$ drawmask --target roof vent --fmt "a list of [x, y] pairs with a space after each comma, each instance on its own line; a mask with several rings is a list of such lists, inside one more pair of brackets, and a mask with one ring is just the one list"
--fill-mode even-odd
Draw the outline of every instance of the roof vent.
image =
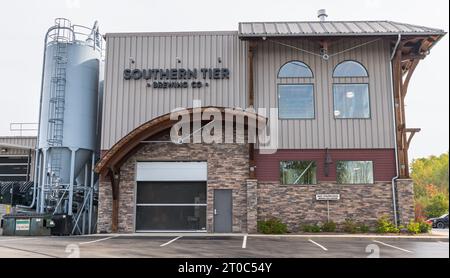
[[318, 17], [320, 20], [321, 21], [325, 21], [328, 16], [326, 13], [326, 10], [325, 9], [322, 9], [318, 10]]

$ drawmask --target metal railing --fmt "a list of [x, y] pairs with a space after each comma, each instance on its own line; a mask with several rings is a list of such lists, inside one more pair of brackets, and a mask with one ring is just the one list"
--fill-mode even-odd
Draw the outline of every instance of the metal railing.
[[23, 132], [27, 132], [36, 131], [38, 130], [38, 123], [17, 122], [16, 122], [12, 123], [10, 123], [10, 131], [15, 132], [19, 132], [19, 135], [22, 136], [23, 134]]

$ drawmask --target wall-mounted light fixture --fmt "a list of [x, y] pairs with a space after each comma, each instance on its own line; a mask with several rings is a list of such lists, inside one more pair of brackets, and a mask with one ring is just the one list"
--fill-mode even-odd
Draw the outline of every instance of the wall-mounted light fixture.
[[129, 57], [129, 61], [132, 65], [133, 64], [135, 63], [135, 59], [133, 57]]
[[177, 57], [176, 60], [177, 63], [181, 63], [181, 59]]
[[333, 163], [331, 155], [328, 148], [326, 148], [325, 157], [324, 170], [324, 174], [327, 178], [329, 175], [330, 164], [331, 165]]
[[221, 57], [218, 57], [217, 59], [218, 63], [222, 63], [222, 61]]
[[8, 150], [5, 148], [1, 148], [0, 151], [2, 153], [6, 153]]

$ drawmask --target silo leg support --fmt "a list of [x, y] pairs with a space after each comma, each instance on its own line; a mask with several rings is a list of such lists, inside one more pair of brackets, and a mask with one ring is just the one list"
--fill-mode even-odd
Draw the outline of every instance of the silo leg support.
[[73, 213], [73, 192], [74, 186], [75, 172], [74, 174], [75, 168], [75, 158], [76, 150], [72, 149], [71, 150], [71, 167], [70, 172], [69, 191], [68, 210], [68, 215], [72, 215]]

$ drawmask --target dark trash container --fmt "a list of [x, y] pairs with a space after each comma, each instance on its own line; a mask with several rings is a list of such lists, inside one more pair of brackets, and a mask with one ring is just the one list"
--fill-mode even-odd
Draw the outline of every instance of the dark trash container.
[[49, 214], [31, 213], [16, 213], [12, 214], [7, 214], [3, 216], [3, 235], [8, 236], [47, 236], [51, 234], [51, 228], [54, 227], [54, 223], [51, 218], [53, 217]]

